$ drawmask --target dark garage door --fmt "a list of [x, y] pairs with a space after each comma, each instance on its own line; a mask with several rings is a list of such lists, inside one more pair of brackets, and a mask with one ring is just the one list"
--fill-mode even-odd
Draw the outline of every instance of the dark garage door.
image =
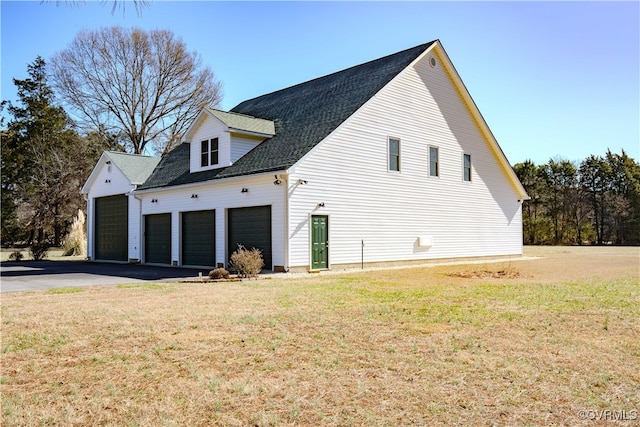
[[105, 197], [96, 198], [94, 206], [95, 212], [95, 226], [94, 237], [95, 259], [99, 260], [128, 261], [128, 198], [125, 194]]
[[161, 214], [145, 215], [145, 262], [159, 264], [171, 264], [171, 213]]
[[201, 211], [183, 212], [181, 221], [182, 237], [182, 264], [194, 266], [215, 266], [215, 210], [208, 210], [206, 211]]
[[264, 268], [271, 269], [272, 265], [271, 206], [257, 206], [259, 207], [237, 208], [228, 210], [228, 257], [237, 249], [238, 244], [242, 244], [245, 248], [249, 249], [256, 248], [262, 250], [264, 262]]

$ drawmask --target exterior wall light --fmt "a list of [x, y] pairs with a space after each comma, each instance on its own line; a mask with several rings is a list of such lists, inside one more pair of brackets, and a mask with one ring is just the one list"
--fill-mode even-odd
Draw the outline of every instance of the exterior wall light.
[[241, 193], [248, 193], [249, 190], [246, 188], [242, 188]]
[[299, 179], [297, 180], [299, 181], [297, 181], [299, 185], [304, 185], [308, 184], [308, 181], [307, 180]]
[[153, 198], [151, 201], [151, 203], [156, 203], [159, 201], [157, 199]]
[[282, 182], [278, 177], [277, 175], [274, 175], [275, 177], [274, 185], [280, 185]]
[[197, 199], [198, 197], [198, 195], [196, 194], [192, 194], [191, 197], [193, 199]]

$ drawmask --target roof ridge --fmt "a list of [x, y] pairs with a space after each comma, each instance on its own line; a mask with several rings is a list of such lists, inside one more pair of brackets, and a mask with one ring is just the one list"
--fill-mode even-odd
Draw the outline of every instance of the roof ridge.
[[267, 120], [262, 118], [242, 113], [231, 111], [222, 110], [222, 109], [206, 106], [204, 107], [212, 111], [217, 111], [222, 113], [235, 115], [244, 117], [252, 119]]
[[378, 61], [382, 62], [389, 59], [389, 58], [397, 55], [399, 56], [409, 51], [420, 48], [424, 48], [425, 50], [434, 43], [439, 41], [439, 39], [435, 39], [426, 43], [425, 43], [393, 53], [349, 67], [318, 77], [314, 78], [280, 89], [241, 101], [241, 102], [228, 111], [232, 113], [236, 113], [233, 110], [241, 104], [288, 90], [303, 85], [339, 74], [359, 67], [369, 65]]
[[112, 150], [105, 152], [108, 154], [124, 155], [131, 156], [139, 157], [154, 158], [159, 158], [161, 157], [148, 155], [131, 153], [116, 151], [110, 151]]

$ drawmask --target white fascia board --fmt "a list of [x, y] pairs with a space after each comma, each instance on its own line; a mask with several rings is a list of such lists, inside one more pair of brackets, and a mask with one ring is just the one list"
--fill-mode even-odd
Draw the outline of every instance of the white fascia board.
[[269, 134], [251, 131], [229, 127], [227, 127], [227, 132], [239, 134], [261, 137], [265, 139], [266, 139], [270, 138], [274, 136], [273, 134]]
[[509, 180], [512, 184], [520, 200], [529, 200], [530, 198], [512, 168], [507, 158], [470, 94], [451, 60], [438, 40], [417, 59], [420, 59], [429, 52], [433, 51], [443, 65], [449, 76], [478, 127], [485, 140], [489, 145], [491, 149]]

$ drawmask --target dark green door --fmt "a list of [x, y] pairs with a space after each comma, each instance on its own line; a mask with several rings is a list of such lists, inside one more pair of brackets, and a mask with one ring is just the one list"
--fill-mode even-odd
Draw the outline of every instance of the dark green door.
[[209, 210], [205, 211], [182, 212], [182, 264], [194, 266], [215, 266], [215, 210]]
[[171, 213], [164, 214], [145, 215], [145, 262], [159, 264], [171, 264]]
[[271, 222], [271, 206], [258, 206], [256, 207], [236, 208], [228, 210], [228, 257], [237, 250], [238, 244], [242, 245], [247, 249], [257, 248], [261, 250], [265, 269], [272, 269], [272, 245]]
[[328, 216], [312, 216], [311, 230], [312, 240], [312, 262], [311, 269], [327, 269], [329, 264], [328, 261], [328, 254], [329, 256], [328, 245], [329, 241], [328, 236]]
[[99, 260], [128, 261], [128, 197], [124, 195], [117, 195], [111, 196], [96, 198], [94, 203], [95, 217], [94, 243], [95, 253], [95, 259]]

